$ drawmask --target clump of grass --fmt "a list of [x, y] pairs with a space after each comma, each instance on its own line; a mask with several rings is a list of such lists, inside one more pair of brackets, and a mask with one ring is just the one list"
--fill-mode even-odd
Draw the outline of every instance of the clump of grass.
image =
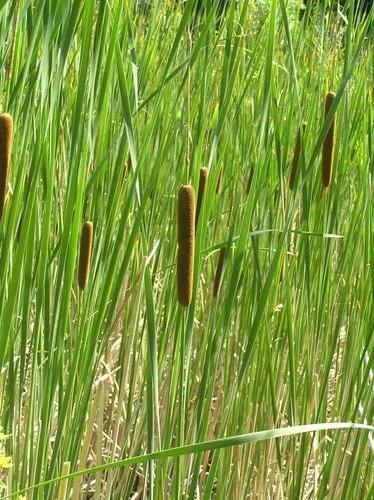
[[292, 161], [290, 174], [289, 181], [289, 189], [293, 189], [295, 184], [297, 172], [297, 168], [299, 161], [302, 145], [303, 137], [305, 133], [306, 128], [306, 124], [307, 123], [303, 122], [302, 126], [299, 128], [295, 143]]
[[6, 190], [8, 175], [12, 143], [13, 133], [13, 120], [11, 115], [7, 113], [1, 113], [0, 116], [0, 218], [2, 217], [4, 209], [6, 196]]
[[88, 282], [89, 276], [93, 242], [93, 225], [91, 221], [86, 221], [83, 225], [82, 230], [80, 246], [79, 271], [78, 269], [78, 282], [79, 288], [83, 291], [86, 287]]
[[220, 251], [218, 259], [216, 271], [214, 280], [213, 291], [213, 298], [217, 298], [220, 287], [223, 268], [223, 267], [226, 251], [225, 247], [222, 247]]
[[195, 235], [195, 192], [192, 186], [188, 185], [184, 185], [179, 188], [178, 203], [178, 241], [177, 264], [177, 294], [179, 304], [186, 307], [190, 304], [192, 296], [193, 282], [194, 253]]
[[[333, 162], [335, 143], [336, 117], [334, 116], [327, 135], [324, 142], [323, 146], [322, 159], [322, 182], [324, 189], [330, 186], [332, 176]], [[335, 92], [330, 92], [326, 95], [325, 104], [325, 119], [335, 97]]]
[[207, 185], [209, 172], [207, 168], [208, 167], [201, 167], [200, 172], [199, 184], [198, 197], [197, 201], [196, 210], [195, 227], [197, 227], [198, 222], [200, 214], [202, 204], [206, 189]]

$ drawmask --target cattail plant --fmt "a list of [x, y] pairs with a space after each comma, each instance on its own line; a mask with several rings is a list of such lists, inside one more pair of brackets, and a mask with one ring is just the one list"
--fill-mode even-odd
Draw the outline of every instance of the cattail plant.
[[79, 271], [78, 269], [78, 282], [79, 288], [83, 291], [86, 287], [88, 282], [90, 267], [92, 253], [93, 239], [93, 226], [92, 222], [86, 221], [83, 225], [82, 230], [80, 246]]
[[[335, 139], [336, 119], [334, 115], [329, 129], [323, 145], [322, 158], [322, 180], [323, 188], [326, 188], [330, 185], [332, 176], [333, 160], [334, 155]], [[335, 97], [335, 92], [329, 92], [326, 97], [325, 104], [325, 120]]]
[[226, 250], [223, 246], [220, 251], [217, 264], [213, 287], [213, 296], [215, 299], [218, 295], [218, 291], [219, 292], [222, 274], [224, 261], [226, 252]]
[[203, 200], [205, 193], [207, 185], [209, 172], [207, 168], [208, 167], [201, 167], [200, 172], [199, 186], [197, 203], [196, 208], [196, 212], [195, 227], [197, 227], [199, 217]]
[[0, 116], [0, 219], [3, 214], [6, 196], [6, 192], [8, 175], [12, 143], [13, 133], [13, 120], [11, 115], [7, 113], [1, 113]]
[[177, 269], [176, 273], [177, 281], [177, 295], [179, 304], [183, 306], [187, 306], [191, 303], [193, 284], [194, 250], [195, 240], [195, 193], [193, 187], [189, 185], [180, 186], [178, 198], [178, 238]]
[[296, 180], [297, 168], [299, 161], [302, 145], [303, 137], [305, 133], [306, 128], [306, 124], [307, 123], [303, 122], [302, 126], [299, 128], [295, 143], [292, 161], [290, 174], [289, 181], [289, 189], [293, 189]]

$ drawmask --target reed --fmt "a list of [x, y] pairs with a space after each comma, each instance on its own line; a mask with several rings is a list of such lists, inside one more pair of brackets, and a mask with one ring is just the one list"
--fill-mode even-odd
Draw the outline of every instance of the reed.
[[10, 161], [11, 150], [12, 146], [13, 132], [13, 120], [11, 115], [7, 113], [1, 113], [0, 116], [0, 218], [3, 216], [4, 209], [6, 198], [7, 184]]
[[186, 307], [190, 304], [192, 296], [193, 284], [194, 251], [195, 239], [195, 193], [193, 187], [189, 185], [180, 186], [178, 198], [178, 241], [177, 264], [177, 295], [179, 304]]
[[196, 210], [195, 227], [197, 227], [198, 222], [200, 214], [202, 204], [206, 189], [207, 185], [209, 172], [207, 168], [208, 167], [201, 167], [200, 172], [199, 184], [198, 197], [197, 201]]
[[[331, 182], [333, 165], [335, 142], [336, 119], [335, 115], [334, 115], [328, 132], [323, 145], [322, 160], [322, 182], [323, 188], [328, 188]], [[326, 97], [325, 104], [325, 120], [335, 97], [335, 92], [329, 92]]]
[[303, 122], [302, 126], [299, 128], [295, 143], [292, 161], [290, 174], [289, 181], [289, 189], [293, 189], [295, 184], [299, 160], [302, 147], [303, 139], [305, 132], [306, 128], [306, 124], [307, 123]]
[[223, 268], [224, 261], [226, 252], [226, 250], [223, 246], [220, 251], [217, 264], [213, 287], [213, 298], [217, 298], [220, 287]]
[[83, 291], [86, 287], [88, 282], [89, 276], [93, 242], [93, 226], [92, 222], [86, 221], [83, 225], [82, 230], [80, 246], [79, 271], [78, 269], [78, 282], [79, 288]]

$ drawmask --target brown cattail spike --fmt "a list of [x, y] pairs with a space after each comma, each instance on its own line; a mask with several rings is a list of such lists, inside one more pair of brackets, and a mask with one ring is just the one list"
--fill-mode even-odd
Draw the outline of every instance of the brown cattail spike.
[[217, 266], [216, 271], [213, 288], [213, 297], [216, 298], [218, 294], [220, 288], [220, 284], [222, 275], [223, 267], [225, 256], [226, 251], [224, 247], [220, 250]]
[[299, 128], [294, 148], [290, 174], [289, 181], [289, 188], [292, 190], [295, 184], [297, 171], [297, 167], [299, 162], [300, 155], [302, 146], [303, 138], [306, 128], [306, 124], [304, 121], [301, 128]]
[[[334, 115], [328, 132], [323, 145], [322, 160], [322, 183], [324, 188], [327, 188], [330, 184], [332, 176], [333, 160], [334, 154], [335, 140], [336, 118]], [[335, 93], [329, 92], [326, 97], [325, 104], [325, 119], [335, 97]]]
[[4, 209], [5, 201], [6, 197], [7, 183], [10, 159], [12, 143], [13, 133], [13, 120], [11, 115], [7, 113], [2, 113], [0, 116], [0, 217], [1, 219]]
[[198, 196], [196, 210], [196, 216], [195, 227], [197, 227], [199, 217], [203, 200], [207, 185], [209, 172], [207, 168], [203, 166], [200, 170], [199, 188], [198, 192]]
[[79, 268], [78, 275], [78, 284], [80, 289], [83, 290], [86, 288], [88, 282], [90, 267], [92, 253], [93, 237], [93, 226], [92, 222], [86, 221], [83, 225], [81, 237], [80, 248]]
[[189, 185], [180, 186], [178, 198], [178, 241], [177, 264], [177, 270], [176, 274], [177, 280], [177, 295], [179, 304], [183, 306], [188, 306], [191, 302], [193, 286], [194, 249], [195, 243], [195, 193], [193, 187]]

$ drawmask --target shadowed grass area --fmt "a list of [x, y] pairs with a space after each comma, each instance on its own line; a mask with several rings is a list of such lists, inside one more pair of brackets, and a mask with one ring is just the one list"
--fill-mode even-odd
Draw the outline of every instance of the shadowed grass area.
[[[6, 177], [4, 208], [0, 223], [0, 377], [1, 425], [7, 437], [4, 453], [12, 458], [13, 468], [4, 472], [5, 497], [37, 485], [27, 498], [89, 498], [100, 499], [152, 498], [370, 498], [373, 487], [373, 331], [374, 327], [373, 132], [373, 9], [358, 22], [350, 1], [342, 10], [325, 12], [325, 3], [308, 13], [309, 21], [298, 22], [299, 4], [282, 0], [230, 3], [221, 16], [218, 3], [196, 15], [195, 0], [147, 2], [94, 0], [0, 0], [0, 109], [13, 117], [13, 144]], [[201, 166], [207, 167], [194, 241], [193, 288], [188, 274], [188, 307], [178, 306], [176, 275], [178, 228], [177, 200], [180, 185], [191, 185], [198, 194]], [[322, 189], [322, 152], [334, 124], [334, 144], [328, 189]], [[82, 225], [91, 221], [85, 276], [79, 288], [79, 261]], [[336, 95], [325, 114], [325, 97], [330, 92]], [[218, 262], [220, 267], [219, 286], [214, 284]]]

